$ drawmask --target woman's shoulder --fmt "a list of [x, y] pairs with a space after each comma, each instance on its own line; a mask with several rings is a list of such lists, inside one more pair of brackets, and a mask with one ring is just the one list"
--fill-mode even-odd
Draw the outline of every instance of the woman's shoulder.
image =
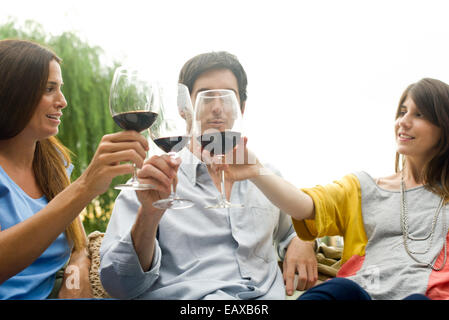
[[395, 191], [399, 190], [400, 186], [400, 177], [398, 173], [392, 174], [391, 175], [378, 177], [370, 175], [370, 174], [364, 171], [359, 171], [348, 175], [348, 177], [352, 177], [353, 179], [357, 179], [360, 183], [362, 185], [366, 188], [380, 188], [389, 191]]
[[0, 164], [0, 185], [5, 185], [6, 183], [9, 179], [9, 177], [6, 172]]
[[391, 175], [382, 177], [374, 178], [375, 183], [381, 188], [383, 189], [395, 191], [399, 190], [400, 186], [400, 177], [398, 173], [396, 173]]

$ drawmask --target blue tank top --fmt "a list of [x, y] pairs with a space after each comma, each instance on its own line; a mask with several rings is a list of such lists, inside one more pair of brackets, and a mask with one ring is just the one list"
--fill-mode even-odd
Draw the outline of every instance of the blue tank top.
[[[71, 249], [64, 233], [61, 233], [53, 243], [30, 265], [19, 273], [10, 278], [0, 285], [0, 299], [46, 299], [51, 292], [54, 285], [56, 272], [64, 266], [70, 257]], [[34, 199], [27, 195], [6, 173], [0, 165], [0, 220], [1, 232], [27, 219], [45, 207], [48, 203], [45, 196], [38, 199]], [[70, 175], [73, 168], [72, 164], [67, 170]]]

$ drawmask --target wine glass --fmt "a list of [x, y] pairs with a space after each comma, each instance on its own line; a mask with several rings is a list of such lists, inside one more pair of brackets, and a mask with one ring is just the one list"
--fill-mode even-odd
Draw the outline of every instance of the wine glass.
[[[206, 150], [215, 161], [222, 163], [226, 154], [226, 159], [233, 156], [232, 151], [240, 140], [242, 135], [242, 115], [239, 103], [234, 91], [225, 89], [206, 90], [199, 92], [196, 98], [194, 112], [194, 116], [193, 135], [200, 144], [202, 153]], [[220, 194], [215, 204], [205, 207], [211, 209], [218, 208], [243, 207], [243, 205], [231, 203], [226, 198], [224, 178], [224, 170], [220, 169]]]
[[[109, 106], [112, 117], [118, 126], [125, 130], [133, 130], [140, 132], [150, 127], [154, 122], [158, 116], [158, 106], [155, 102], [155, 96], [157, 93], [155, 84], [147, 79], [142, 72], [134, 68], [124, 66], [120, 66], [115, 71], [110, 89]], [[154, 186], [147, 184], [142, 184], [138, 181], [136, 171], [136, 165], [133, 163], [134, 169], [132, 178], [128, 183], [115, 186], [115, 189], [120, 189], [145, 190], [154, 188]]]
[[[189, 143], [191, 135], [188, 123], [193, 118], [193, 109], [188, 88], [184, 85], [179, 83], [174, 85], [165, 84], [160, 87], [158, 98], [159, 98], [161, 121], [158, 126], [151, 127], [150, 131], [150, 135], [153, 141], [157, 146], [171, 157], [175, 158], [179, 157], [178, 153]], [[194, 205], [193, 201], [186, 199], [182, 199], [177, 196], [172, 183], [171, 188], [171, 193], [168, 198], [159, 200], [153, 203], [153, 206], [160, 209], [182, 209], [190, 207]]]

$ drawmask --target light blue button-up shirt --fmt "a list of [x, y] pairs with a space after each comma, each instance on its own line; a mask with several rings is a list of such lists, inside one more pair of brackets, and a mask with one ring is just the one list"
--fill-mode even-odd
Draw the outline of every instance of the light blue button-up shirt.
[[194, 200], [195, 206], [180, 210], [166, 210], [160, 222], [153, 261], [149, 271], [143, 271], [132, 243], [131, 232], [140, 204], [134, 191], [122, 191], [117, 198], [100, 251], [101, 258], [100, 275], [103, 286], [111, 296], [124, 299], [285, 299], [285, 289], [282, 274], [278, 266], [278, 257], [283, 258], [287, 246], [295, 235], [290, 218], [271, 203], [256, 186], [249, 181], [234, 182], [230, 198], [231, 202], [244, 204], [244, 208], [216, 209], [204, 209], [205, 206], [215, 201], [219, 193], [212, 180], [205, 165], [185, 148], [180, 154], [182, 162], [178, 172], [177, 193], [179, 197]]

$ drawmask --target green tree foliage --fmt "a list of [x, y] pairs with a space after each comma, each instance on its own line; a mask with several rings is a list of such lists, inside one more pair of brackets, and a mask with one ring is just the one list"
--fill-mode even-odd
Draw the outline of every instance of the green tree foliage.
[[[63, 61], [61, 66], [64, 82], [63, 91], [69, 106], [64, 111], [58, 137], [73, 153], [73, 163], [75, 167], [71, 177], [72, 181], [79, 177], [89, 164], [103, 135], [121, 130], [111, 118], [108, 105], [109, 89], [117, 62], [112, 66], [103, 65], [101, 61], [102, 49], [96, 46], [91, 46], [82, 40], [75, 34], [71, 32], [65, 32], [56, 36], [50, 35], [45, 32], [40, 24], [32, 21], [27, 21], [20, 27], [13, 18], [0, 26], [0, 39], [21, 39], [34, 41], [52, 49]], [[104, 231], [108, 223], [114, 200], [119, 193], [111, 187], [107, 192], [94, 199], [83, 214], [83, 222], [87, 233], [97, 230]], [[114, 179], [111, 186], [125, 181], [130, 177], [122, 176]]]

